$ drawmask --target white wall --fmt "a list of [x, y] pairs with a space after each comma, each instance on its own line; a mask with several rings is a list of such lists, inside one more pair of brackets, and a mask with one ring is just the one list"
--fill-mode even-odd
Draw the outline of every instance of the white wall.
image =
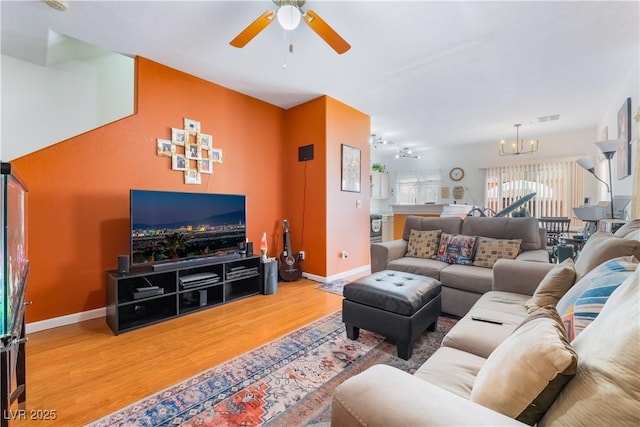
[[1, 58], [1, 91], [2, 97], [0, 154], [3, 161], [9, 161], [40, 149], [132, 114], [134, 110], [134, 63], [132, 58], [117, 54], [106, 54], [58, 63], [45, 67], [4, 55]]
[[[631, 116], [630, 118], [632, 126], [631, 141], [637, 141], [640, 137], [640, 123], [634, 120], [634, 116], [639, 113], [640, 97], [640, 60], [637, 59], [628, 76], [621, 84], [619, 91], [611, 96], [611, 100], [604, 113], [601, 121], [598, 126], [599, 141], [606, 126], [608, 134], [608, 139], [617, 139], [617, 113], [627, 98], [631, 97]], [[633, 174], [635, 169], [633, 166], [640, 160], [638, 157], [638, 144], [632, 143], [632, 175], [619, 180], [617, 178], [617, 161], [618, 154], [614, 155], [612, 161], [613, 195], [632, 195], [637, 198], [638, 194], [633, 195]], [[593, 147], [592, 154], [596, 159], [600, 160], [597, 174], [601, 178], [608, 182], [608, 171], [606, 166], [607, 162], [597, 148]], [[600, 197], [604, 199], [608, 199], [605, 185], [599, 185]], [[631, 208], [629, 204], [627, 211]]]
[[[450, 198], [442, 200], [442, 203], [453, 203], [452, 186], [461, 185], [465, 187], [465, 194], [463, 200], [457, 203], [474, 204], [474, 199], [478, 204], [483, 205], [485, 194], [485, 167], [524, 163], [534, 160], [551, 159], [574, 159], [591, 154], [592, 143], [596, 141], [597, 132], [595, 128], [561, 133], [540, 137], [539, 151], [527, 155], [502, 157], [498, 155], [498, 142], [487, 144], [473, 144], [439, 148], [420, 153], [422, 159], [395, 159], [393, 150], [384, 154], [373, 149], [371, 154], [372, 162], [382, 162], [390, 173], [391, 186], [395, 186], [395, 172], [401, 170], [440, 169], [442, 173], [442, 187], [450, 187]], [[383, 212], [390, 211], [389, 205], [396, 202], [393, 197], [385, 201], [372, 201], [371, 206], [372, 212]], [[449, 171], [456, 166], [462, 168], [465, 172], [464, 178], [457, 183], [449, 179]], [[597, 187], [594, 183], [588, 192], [594, 201]]]
[[[465, 196], [461, 203], [474, 204], [482, 204], [484, 200], [485, 168], [491, 166], [525, 163], [531, 160], [552, 159], [575, 159], [585, 156], [591, 156], [599, 162], [596, 174], [601, 178], [608, 182], [607, 162], [593, 143], [602, 139], [604, 127], [608, 128], [608, 139], [617, 139], [617, 112], [629, 96], [632, 100], [631, 118], [632, 128], [632, 141], [640, 141], [640, 124], [633, 119], [640, 111], [640, 59], [636, 58], [625, 80], [621, 82], [619, 90], [612, 94], [610, 104], [603, 107], [602, 120], [593, 128], [541, 136], [539, 150], [535, 153], [529, 155], [500, 157], [497, 151], [498, 144], [476, 144], [435, 149], [421, 153], [422, 159], [394, 159], [395, 151], [380, 151], [372, 148], [371, 162], [382, 162], [390, 173], [390, 187], [395, 187], [395, 172], [401, 170], [438, 169], [442, 170], [442, 186], [451, 188], [456, 185], [465, 186]], [[633, 183], [639, 179], [633, 175], [638, 158], [638, 143], [632, 143], [632, 175], [620, 180], [617, 177], [617, 153], [612, 160], [613, 195], [630, 195], [635, 199], [640, 198], [639, 188], [634, 188]], [[591, 198], [592, 203], [609, 200], [606, 187], [598, 182], [592, 175], [584, 171], [585, 196]], [[387, 212], [391, 210], [390, 205], [396, 203], [393, 196], [386, 200], [371, 200], [372, 213]], [[464, 180], [455, 183], [449, 179], [449, 170], [456, 166], [463, 168], [465, 172]], [[453, 203], [452, 195], [450, 190], [450, 198], [441, 203]], [[629, 216], [631, 204], [626, 209]]]

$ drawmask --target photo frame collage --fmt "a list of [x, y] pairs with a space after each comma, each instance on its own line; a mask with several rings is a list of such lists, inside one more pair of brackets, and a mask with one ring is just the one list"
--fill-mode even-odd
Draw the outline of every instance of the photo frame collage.
[[218, 148], [213, 148], [213, 135], [201, 133], [201, 122], [186, 118], [184, 120], [184, 129], [176, 128], [171, 128], [171, 140], [157, 138], [157, 155], [163, 157], [171, 157], [171, 169], [184, 172], [185, 184], [201, 184], [201, 174], [213, 174], [213, 163], [222, 163], [222, 150]]

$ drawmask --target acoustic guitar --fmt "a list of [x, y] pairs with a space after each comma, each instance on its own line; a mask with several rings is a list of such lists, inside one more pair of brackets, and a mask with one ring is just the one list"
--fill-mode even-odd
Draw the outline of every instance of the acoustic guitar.
[[290, 233], [288, 220], [283, 220], [284, 238], [284, 249], [280, 256], [279, 273], [280, 276], [283, 281], [294, 281], [300, 279], [302, 272], [300, 265], [299, 254], [293, 252], [290, 240]]

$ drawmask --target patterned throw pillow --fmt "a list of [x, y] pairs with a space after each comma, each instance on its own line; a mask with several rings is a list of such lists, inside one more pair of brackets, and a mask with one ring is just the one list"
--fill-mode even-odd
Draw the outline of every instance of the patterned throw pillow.
[[472, 265], [475, 254], [478, 238], [478, 236], [470, 236], [466, 235], [442, 233], [440, 239], [438, 250], [436, 256], [436, 260], [437, 260], [451, 264]]
[[604, 262], [592, 270], [575, 284], [560, 300], [556, 306], [567, 331], [567, 338], [571, 341], [595, 319], [611, 294], [622, 283], [636, 270], [639, 262], [634, 256], [615, 258]]
[[538, 309], [522, 322], [515, 331], [493, 351], [483, 365], [475, 378], [470, 396], [470, 400], [522, 422], [532, 425], [539, 421], [554, 401], [564, 386], [576, 373], [578, 356], [565, 337], [565, 331], [557, 312], [552, 306]]
[[519, 252], [522, 239], [496, 239], [481, 237], [478, 240], [477, 248], [474, 260], [472, 265], [483, 267], [492, 268], [495, 263], [498, 259], [515, 259]]
[[640, 241], [615, 236], [608, 232], [598, 231], [589, 237], [575, 263], [576, 275], [576, 280], [582, 279], [586, 274], [604, 262], [611, 259], [628, 256], [632, 255], [640, 259]]
[[579, 368], [575, 376], [564, 387], [552, 405], [546, 412], [539, 426], [570, 426], [639, 425], [638, 396], [638, 368], [640, 364], [640, 303], [640, 266], [633, 275], [628, 277], [612, 294], [596, 319], [572, 342], [572, 346], [579, 355]]
[[410, 257], [427, 258], [432, 258], [436, 253], [438, 242], [440, 238], [441, 230], [436, 230], [420, 231], [412, 229], [410, 233], [406, 256]]

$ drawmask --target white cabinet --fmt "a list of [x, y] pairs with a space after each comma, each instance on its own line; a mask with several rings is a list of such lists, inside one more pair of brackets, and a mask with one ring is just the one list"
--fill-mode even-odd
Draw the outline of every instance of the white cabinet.
[[371, 182], [371, 199], [389, 199], [389, 174], [385, 172], [372, 171], [370, 176]]

